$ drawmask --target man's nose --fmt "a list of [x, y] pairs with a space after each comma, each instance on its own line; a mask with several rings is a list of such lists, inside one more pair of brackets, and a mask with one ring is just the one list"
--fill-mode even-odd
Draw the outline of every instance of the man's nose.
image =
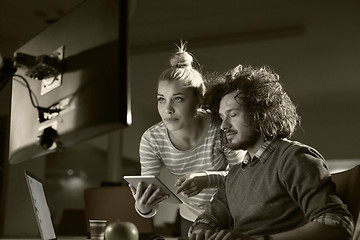
[[225, 119], [222, 119], [220, 127], [222, 130], [226, 132], [230, 127], [230, 125], [227, 120], [227, 118], [223, 118]]

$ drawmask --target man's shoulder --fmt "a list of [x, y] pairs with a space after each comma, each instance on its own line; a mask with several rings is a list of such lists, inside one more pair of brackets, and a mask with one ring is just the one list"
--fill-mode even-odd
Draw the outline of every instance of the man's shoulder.
[[278, 139], [276, 142], [278, 150], [279, 149], [285, 150], [289, 148], [305, 148], [303, 147], [308, 148], [309, 146], [300, 142], [292, 140], [287, 139], [283, 138], [285, 139]]
[[281, 139], [277, 141], [277, 145], [278, 144], [275, 151], [281, 154], [281, 155], [285, 154], [306, 153], [310, 153], [311, 155], [315, 155], [318, 157], [323, 158], [322, 156], [315, 148], [301, 142], [287, 139]]

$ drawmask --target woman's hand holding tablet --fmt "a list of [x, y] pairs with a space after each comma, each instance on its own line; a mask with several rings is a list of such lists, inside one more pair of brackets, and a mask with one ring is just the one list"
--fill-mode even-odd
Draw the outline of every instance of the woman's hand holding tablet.
[[146, 201], [150, 205], [155, 205], [160, 202], [179, 204], [183, 202], [178, 198], [176, 194], [171, 191], [158, 177], [145, 175], [143, 176], [124, 176], [124, 179], [130, 184], [130, 188], [134, 194], [132, 195], [137, 194], [137, 198], [145, 204]]

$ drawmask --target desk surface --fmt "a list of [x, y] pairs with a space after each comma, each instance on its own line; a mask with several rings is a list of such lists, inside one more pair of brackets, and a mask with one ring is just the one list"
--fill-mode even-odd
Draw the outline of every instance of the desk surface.
[[[58, 240], [91, 240], [84, 236], [61, 236], [56, 239]], [[12, 237], [14, 238], [8, 237], [0, 237], [0, 240], [41, 240], [41, 238], [37, 238], [31, 237], [28, 238], [24, 237]], [[174, 240], [176, 239], [172, 239], [170, 240]]]
[[[79, 240], [91, 240], [83, 236], [60, 236], [60, 237], [56, 239], [61, 240], [72, 240], [70, 239]], [[41, 240], [41, 238], [15, 238], [17, 237], [12, 238], [0, 237], [0, 240]], [[164, 236], [165, 240], [178, 240], [178, 238], [174, 237], [165, 237]]]

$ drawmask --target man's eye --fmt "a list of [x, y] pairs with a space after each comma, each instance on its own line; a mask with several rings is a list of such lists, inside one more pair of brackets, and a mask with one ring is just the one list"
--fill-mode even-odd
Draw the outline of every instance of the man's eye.
[[231, 114], [230, 115], [231, 119], [232, 118], [238, 115], [237, 114], [233, 113]]

